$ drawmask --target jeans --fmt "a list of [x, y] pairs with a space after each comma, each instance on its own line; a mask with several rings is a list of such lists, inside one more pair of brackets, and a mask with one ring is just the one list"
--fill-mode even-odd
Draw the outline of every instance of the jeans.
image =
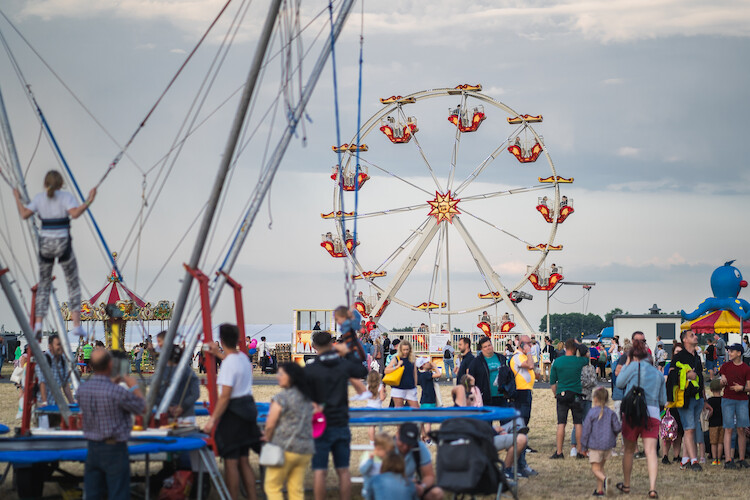
[[284, 464], [279, 467], [267, 467], [265, 474], [264, 490], [268, 500], [283, 500], [284, 496], [282, 490], [286, 481], [289, 500], [304, 500], [304, 478], [306, 470], [313, 456], [309, 454], [300, 454], [284, 451]]
[[98, 500], [107, 498], [111, 500], [130, 500], [130, 470], [127, 443], [123, 442], [114, 444], [108, 444], [96, 441], [88, 441], [88, 452], [85, 465], [84, 480], [84, 496], [86, 500]]
[[448, 376], [450, 381], [454, 378], [454, 361], [451, 357], [451, 359], [444, 359], [444, 364], [447, 376]]
[[[581, 402], [583, 410], [584, 418], [588, 413], [592, 406], [592, 401], [588, 400], [582, 400]], [[571, 446], [576, 447], [577, 445], [575, 429], [574, 425], [571, 434]]]

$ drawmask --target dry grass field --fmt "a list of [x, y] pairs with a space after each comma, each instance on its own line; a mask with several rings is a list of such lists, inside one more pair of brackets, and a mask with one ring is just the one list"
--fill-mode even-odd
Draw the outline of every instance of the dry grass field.
[[[548, 389], [535, 389], [530, 435], [530, 445], [540, 453], [526, 455], [530, 466], [539, 471], [539, 476], [529, 479], [520, 479], [519, 495], [521, 499], [541, 499], [552, 498], [561, 499], [589, 497], [596, 485], [586, 460], [578, 460], [567, 457], [563, 460], [552, 461], [548, 457], [554, 450], [555, 414], [554, 398]], [[671, 499], [738, 498], [747, 498], [750, 485], [750, 474], [746, 471], [725, 471], [720, 467], [705, 466], [703, 472], [680, 471], [677, 464], [665, 465], [660, 464], [657, 485], [660, 498]], [[12, 384], [2, 383], [0, 387], [0, 422], [12, 427], [19, 425], [15, 418], [17, 399], [16, 391]], [[646, 460], [635, 460], [631, 493], [629, 497], [645, 498], [648, 490]], [[620, 457], [613, 457], [607, 464], [605, 470], [612, 479], [612, 484], [622, 480]], [[276, 391], [276, 386], [255, 386], [255, 396], [258, 401], [268, 401]], [[11, 487], [12, 473], [0, 488], [0, 500], [14, 500], [18, 499]], [[44, 489], [45, 498], [62, 498], [62, 492], [58, 486], [48, 483]], [[353, 428], [353, 439], [355, 443], [364, 444], [368, 442], [366, 428]], [[337, 498], [335, 474], [332, 469], [329, 473], [329, 499]], [[63, 464], [64, 469], [77, 474], [82, 474], [82, 464]], [[360, 454], [356, 451], [352, 455], [352, 474], [356, 476]], [[445, 383], [441, 388], [443, 401], [450, 401], [449, 388]], [[133, 466], [133, 473], [143, 475], [143, 466], [139, 464]], [[2, 372], [7, 379], [10, 365], [6, 364]], [[312, 488], [311, 474], [307, 475], [307, 487]], [[359, 497], [359, 486], [354, 486], [355, 497]], [[251, 459], [257, 470], [257, 457], [253, 455]], [[612, 496], [621, 496], [615, 489]], [[566, 456], [569, 449], [566, 441]], [[395, 428], [385, 428], [387, 432]], [[354, 403], [360, 406], [365, 403]], [[5, 464], [0, 464], [4, 470]]]

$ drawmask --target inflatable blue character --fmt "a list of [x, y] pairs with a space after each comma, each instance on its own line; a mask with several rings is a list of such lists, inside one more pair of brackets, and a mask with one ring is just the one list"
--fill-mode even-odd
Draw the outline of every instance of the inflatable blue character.
[[732, 312], [744, 321], [750, 319], [750, 303], [743, 299], [738, 298], [741, 288], [747, 287], [747, 282], [743, 279], [739, 269], [732, 266], [733, 260], [716, 269], [712, 273], [710, 282], [714, 297], [708, 298], [701, 303], [695, 311], [688, 313], [681, 311], [682, 317], [688, 321], [696, 319], [705, 314], [718, 310], [727, 310]]

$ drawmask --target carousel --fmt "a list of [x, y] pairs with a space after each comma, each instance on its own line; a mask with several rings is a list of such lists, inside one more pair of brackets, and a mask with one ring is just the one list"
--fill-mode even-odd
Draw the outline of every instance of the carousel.
[[[148, 327], [144, 324], [156, 321], [160, 322], [160, 331], [166, 328], [172, 316], [174, 304], [166, 300], [160, 300], [154, 305], [145, 301], [124, 285], [117, 272], [114, 268], [107, 277], [107, 283], [92, 297], [88, 300], [83, 300], [80, 307], [81, 315], [81, 321], [95, 322], [100, 320], [104, 325], [104, 342], [107, 349], [125, 351], [126, 328], [128, 322], [139, 322], [144, 343], [149, 333]], [[67, 303], [62, 303], [61, 307], [62, 315], [66, 322], [71, 320], [71, 309]], [[144, 355], [144, 364], [148, 363]]]

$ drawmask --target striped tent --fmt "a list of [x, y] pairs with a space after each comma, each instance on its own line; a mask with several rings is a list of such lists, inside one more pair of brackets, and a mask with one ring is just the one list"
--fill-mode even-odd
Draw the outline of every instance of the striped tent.
[[118, 301], [125, 300], [130, 300], [134, 302], [139, 309], [143, 307], [147, 304], [133, 292], [123, 285], [119, 279], [114, 269], [107, 279], [108, 283], [88, 301], [91, 304], [97, 304], [100, 300], [106, 305], [115, 305]]
[[[719, 310], [704, 315], [694, 320], [685, 322], [681, 324], [681, 330], [690, 330], [700, 334], [710, 334], [715, 333], [719, 334], [732, 333], [740, 333], [740, 322], [738, 316], [731, 311], [723, 310]], [[742, 327], [742, 333], [750, 333], [750, 321], [744, 320]]]

